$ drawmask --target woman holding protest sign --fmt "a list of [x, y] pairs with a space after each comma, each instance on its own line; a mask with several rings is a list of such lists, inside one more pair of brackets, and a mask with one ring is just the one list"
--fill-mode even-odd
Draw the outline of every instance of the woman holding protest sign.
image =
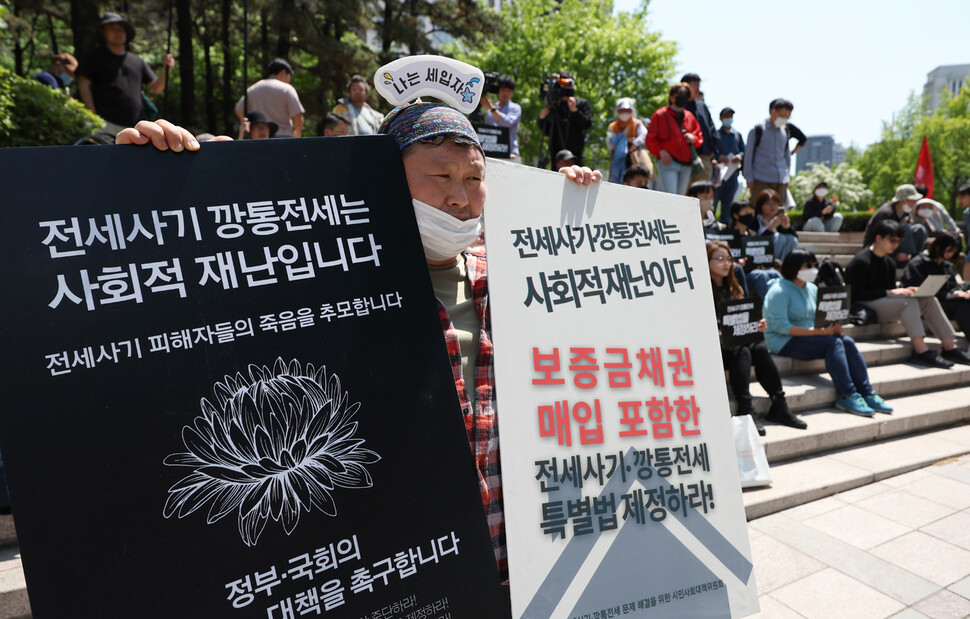
[[[437, 103], [401, 104], [386, 116], [378, 132], [395, 138], [401, 151], [404, 170], [437, 301], [438, 316], [442, 326], [470, 445], [479, 475], [479, 485], [501, 578], [508, 579], [498, 442], [498, 420], [495, 406], [486, 258], [483, 247], [473, 247], [482, 230], [482, 215], [486, 193], [486, 161], [475, 131], [465, 115], [453, 107]], [[144, 121], [118, 134], [117, 143], [152, 144], [160, 150], [199, 150], [199, 142], [187, 131], [164, 120], [153, 122]], [[572, 166], [559, 170], [575, 183], [586, 185], [599, 181], [602, 174], [584, 167]], [[416, 57], [415, 62], [457, 62], [428, 56]], [[441, 100], [454, 101], [454, 93], [441, 92]], [[469, 106], [476, 106], [479, 92]]]
[[[765, 436], [765, 430], [755, 415], [749, 387], [751, 367], [754, 366], [756, 378], [771, 399], [771, 405], [766, 419], [777, 423], [803, 429], [808, 425], [793, 415], [787, 405], [779, 372], [763, 340], [747, 344], [721, 348], [724, 368], [728, 371], [730, 385], [738, 405], [737, 415], [751, 415], [759, 434]], [[715, 301], [735, 300], [747, 297], [746, 289], [738, 280], [729, 246], [720, 240], [706, 243], [713, 292]], [[766, 321], [761, 318], [757, 331], [764, 333], [767, 327]]]
[[893, 409], [875, 393], [870, 385], [866, 363], [852, 338], [842, 334], [841, 325], [836, 324], [820, 328], [814, 326], [817, 303], [817, 286], [813, 283], [817, 274], [817, 262], [813, 253], [803, 249], [794, 249], [784, 260], [781, 271], [783, 278], [773, 283], [765, 297], [763, 308], [768, 327], [764, 338], [771, 353], [801, 360], [823, 359], [837, 393], [836, 407], [850, 413], [870, 417], [876, 412], [891, 413]]

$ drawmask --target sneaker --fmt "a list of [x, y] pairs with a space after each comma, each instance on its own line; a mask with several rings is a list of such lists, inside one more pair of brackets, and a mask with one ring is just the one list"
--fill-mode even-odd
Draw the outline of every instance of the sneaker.
[[848, 397], [837, 399], [835, 403], [836, 408], [854, 414], [867, 417], [874, 417], [875, 411], [866, 402], [866, 401], [859, 393], [854, 393]]
[[893, 412], [893, 408], [888, 405], [883, 398], [874, 393], [863, 397], [867, 405], [876, 412], [890, 414]]
[[970, 365], [970, 354], [957, 347], [950, 350], [943, 351], [941, 356], [946, 360], [959, 364]]
[[934, 367], [946, 369], [952, 368], [954, 364], [953, 362], [943, 358], [936, 351], [929, 349], [921, 353], [914, 353], [911, 358], [912, 362], [929, 367]]
[[766, 420], [776, 423], [799, 429], [807, 429], [807, 423], [797, 417], [790, 411], [784, 398], [777, 398], [772, 401]]

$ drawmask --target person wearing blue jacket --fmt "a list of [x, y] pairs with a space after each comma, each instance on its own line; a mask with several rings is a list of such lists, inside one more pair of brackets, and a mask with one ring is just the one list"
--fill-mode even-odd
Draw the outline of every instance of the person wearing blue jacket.
[[817, 303], [817, 288], [814, 283], [817, 273], [817, 260], [812, 252], [802, 249], [794, 249], [784, 260], [781, 270], [782, 278], [774, 281], [764, 298], [763, 313], [767, 323], [766, 344], [772, 353], [801, 360], [823, 359], [837, 392], [836, 408], [851, 413], [872, 418], [875, 412], [891, 413], [893, 409], [874, 392], [869, 381], [866, 363], [852, 338], [843, 334], [839, 323], [819, 329], [814, 326]]

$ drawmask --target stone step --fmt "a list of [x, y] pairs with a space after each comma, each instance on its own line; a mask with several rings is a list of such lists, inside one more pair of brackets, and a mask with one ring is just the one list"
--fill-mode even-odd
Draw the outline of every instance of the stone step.
[[[957, 365], [950, 369], [928, 368], [907, 362], [868, 368], [869, 379], [873, 389], [893, 406], [892, 398], [934, 391], [941, 391], [970, 385], [970, 366]], [[798, 375], [781, 379], [790, 410], [801, 412], [834, 407], [837, 396], [828, 373], [819, 373], [812, 375]], [[771, 402], [760, 384], [752, 381], [750, 389], [756, 414], [766, 414]], [[736, 407], [736, 402], [731, 402], [732, 412]]]
[[785, 462], [771, 467], [772, 484], [764, 487], [744, 489], [743, 495], [746, 517], [750, 520], [900, 475], [944, 459], [970, 453], [970, 425], [964, 424], [954, 427], [939, 429], [921, 434], [848, 448], [809, 458]]
[[798, 235], [800, 244], [809, 243], [828, 243], [841, 242], [840, 233], [818, 232], [798, 231]]
[[763, 439], [768, 459], [772, 464], [853, 446], [920, 432], [970, 421], [970, 386], [895, 398], [890, 403], [894, 409], [893, 414], [878, 414], [872, 418], [847, 414], [834, 408], [817, 409], [800, 415], [808, 424], [808, 429], [801, 430], [765, 421], [767, 434]]
[[18, 545], [13, 519], [11, 514], [0, 514], [0, 548], [4, 548]]
[[16, 619], [29, 618], [31, 614], [19, 549], [15, 547], [0, 549], [0, 619]]
[[817, 243], [804, 243], [799, 240], [799, 247], [810, 250], [818, 256], [841, 255], [846, 255], [853, 256], [863, 248], [861, 244], [836, 242], [836, 243], [827, 242]]

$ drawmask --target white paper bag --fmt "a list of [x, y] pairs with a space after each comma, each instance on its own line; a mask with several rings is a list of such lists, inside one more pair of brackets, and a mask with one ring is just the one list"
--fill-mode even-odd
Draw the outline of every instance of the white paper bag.
[[731, 417], [736, 447], [739, 471], [742, 488], [762, 486], [771, 484], [770, 471], [764, 447], [760, 440], [753, 419], [749, 414]]

